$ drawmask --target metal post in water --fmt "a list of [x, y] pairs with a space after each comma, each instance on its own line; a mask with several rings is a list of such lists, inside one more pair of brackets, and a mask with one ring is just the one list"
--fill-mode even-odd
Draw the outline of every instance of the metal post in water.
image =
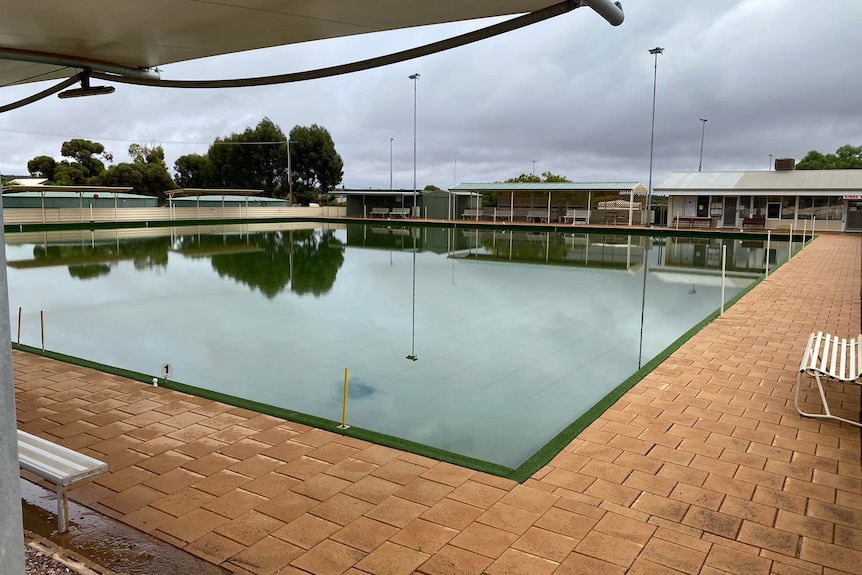
[[807, 220], [804, 220], [803, 224], [803, 228], [802, 247], [806, 246], [805, 245], [805, 240], [807, 233]]
[[20, 344], [21, 333], [22, 315], [22, 307], [19, 306], [18, 321], [17, 343]]
[[45, 348], [45, 344], [44, 325], [44, 311], [40, 309], [41, 337], [42, 349], [44, 352]]
[[345, 368], [344, 373], [343, 399], [342, 420], [341, 425], [338, 426], [339, 429], [348, 429], [350, 426], [346, 422], [346, 418], [348, 395], [348, 368]]
[[770, 257], [771, 241], [771, 230], [768, 230], [765, 259], [766, 259], [765, 270], [765, 278], [768, 278], [769, 272]]
[[722, 275], [721, 290], [721, 299], [720, 314], [722, 317], [724, 312], [725, 298], [726, 270], [726, 244], [722, 244], [722, 248], [721, 271]]

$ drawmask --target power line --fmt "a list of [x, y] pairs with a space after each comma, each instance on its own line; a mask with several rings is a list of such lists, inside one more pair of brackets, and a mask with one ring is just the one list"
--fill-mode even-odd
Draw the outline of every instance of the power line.
[[0, 132], [4, 132], [72, 139], [87, 139], [93, 141], [108, 141], [128, 143], [138, 143], [143, 141], [156, 142], [163, 144], [188, 145], [249, 145], [272, 144], [284, 144], [286, 141], [268, 141], [238, 142], [224, 141], [216, 142], [215, 140], [208, 142], [186, 141], [178, 141], [154, 138], [125, 139], [106, 137], [97, 137], [47, 132], [40, 132], [25, 130], [19, 130], [11, 128], [4, 128], [0, 127]]

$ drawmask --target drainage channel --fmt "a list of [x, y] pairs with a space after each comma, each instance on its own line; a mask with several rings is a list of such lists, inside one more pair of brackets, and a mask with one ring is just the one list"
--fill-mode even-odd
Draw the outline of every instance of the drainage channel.
[[95, 512], [70, 500], [69, 505], [69, 531], [61, 535], [57, 533], [56, 498], [54, 493], [22, 478], [20, 482], [21, 488], [24, 528], [53, 542], [63, 548], [71, 550], [98, 565], [116, 572], [128, 575], [164, 575], [168, 573], [186, 573], [198, 575], [226, 575], [228, 571], [118, 521]]

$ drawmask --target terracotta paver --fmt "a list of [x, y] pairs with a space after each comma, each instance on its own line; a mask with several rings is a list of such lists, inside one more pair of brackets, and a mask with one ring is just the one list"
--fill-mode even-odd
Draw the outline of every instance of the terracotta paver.
[[[71, 489], [71, 498], [240, 574], [391, 575], [616, 574], [821, 574], [857, 573], [862, 560], [862, 478], [860, 429], [848, 425], [799, 417], [792, 404], [799, 360], [809, 332], [820, 329], [847, 336], [859, 333], [862, 322], [862, 238], [823, 234], [669, 356], [524, 484], [226, 405], [21, 352], [13, 351], [18, 427], [106, 461], [111, 473]], [[825, 386], [834, 411], [859, 417], [860, 388], [831, 382]], [[817, 388], [804, 380], [800, 398], [809, 409], [817, 409]]]

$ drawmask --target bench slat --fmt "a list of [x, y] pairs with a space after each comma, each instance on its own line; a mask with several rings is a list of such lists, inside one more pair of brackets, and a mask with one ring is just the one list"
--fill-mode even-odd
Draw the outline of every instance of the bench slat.
[[21, 468], [36, 474], [54, 483], [65, 487], [87, 478], [106, 473], [108, 468], [107, 463], [69, 449], [22, 431], [18, 430], [19, 464]]

